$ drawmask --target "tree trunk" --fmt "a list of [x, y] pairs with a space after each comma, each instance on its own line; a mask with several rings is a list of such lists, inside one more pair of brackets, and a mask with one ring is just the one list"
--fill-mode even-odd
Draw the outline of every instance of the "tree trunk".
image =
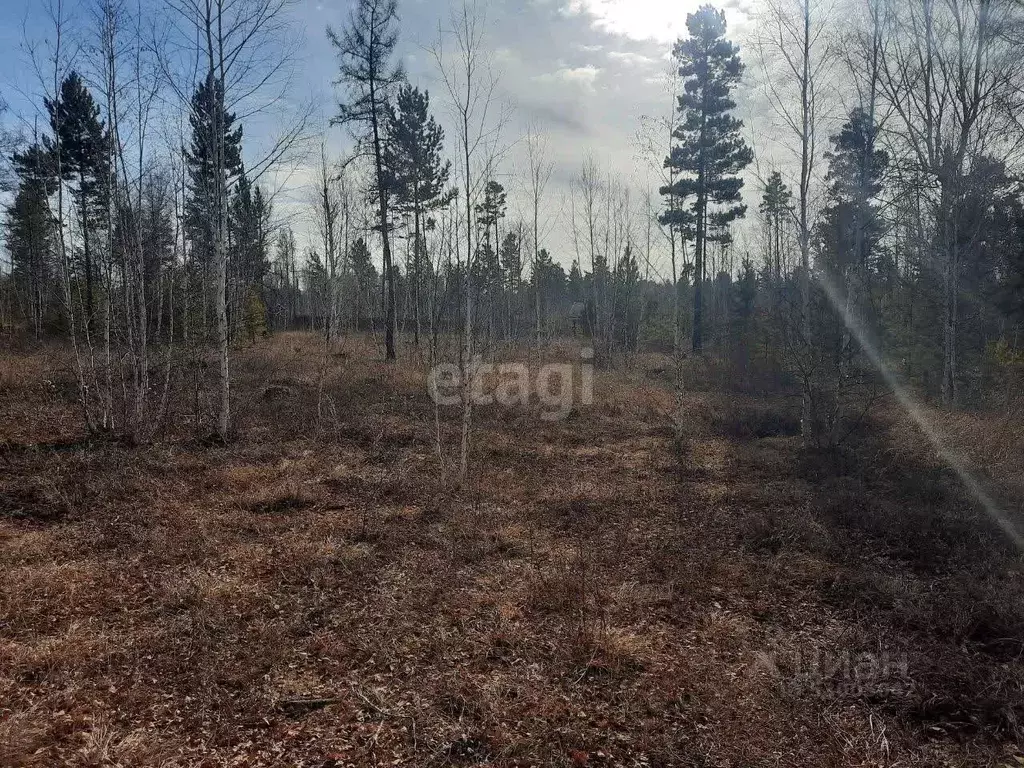
[[422, 245], [420, 229], [421, 218], [418, 197], [418, 189], [413, 189], [417, 201], [414, 207], [414, 234], [413, 257], [413, 287], [414, 317], [414, 345], [419, 347], [420, 327], [420, 295], [419, 291], [420, 273], [420, 254]]
[[94, 312], [93, 289], [93, 276], [92, 255], [90, 246], [88, 214], [88, 199], [83, 189], [85, 185], [84, 170], [81, 170], [79, 180], [79, 200], [81, 221], [83, 237], [83, 248], [85, 279], [85, 320], [84, 325], [88, 336], [91, 331]]
[[382, 151], [378, 121], [375, 84], [370, 82], [371, 118], [378, 193], [378, 205], [380, 221], [383, 255], [385, 306], [385, 320], [386, 324], [385, 335], [386, 360], [396, 360], [395, 337], [396, 313], [395, 308], [394, 274], [388, 230], [388, 214], [387, 193], [384, 185]]
[[[811, 170], [810, 104], [809, 100], [810, 70], [809, 66], [810, 50], [810, 0], [803, 0], [803, 40], [801, 86], [801, 167], [799, 211], [801, 266], [801, 330], [803, 347], [810, 355], [811, 337], [810, 308], [810, 270], [808, 204]], [[811, 439], [813, 430], [812, 418], [811, 379], [807, 380], [803, 389], [801, 404], [801, 433], [805, 441]]]

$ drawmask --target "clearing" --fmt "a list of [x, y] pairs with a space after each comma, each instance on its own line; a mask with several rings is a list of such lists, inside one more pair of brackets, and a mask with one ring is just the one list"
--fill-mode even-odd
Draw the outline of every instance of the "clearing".
[[[883, 411], [839, 453], [821, 457], [802, 450], [791, 402], [689, 388], [682, 401], [682, 430], [674, 427], [675, 398], [668, 383], [647, 371], [598, 371], [595, 403], [558, 422], [542, 421], [536, 409], [477, 408], [472, 482], [461, 490], [442, 478], [435, 449], [434, 409], [423, 384], [423, 366], [408, 361], [388, 366], [367, 342], [347, 341], [330, 359], [322, 399], [318, 393], [322, 343], [309, 334], [285, 334], [239, 353], [236, 367], [239, 438], [227, 446], [196, 439], [188, 423], [179, 423], [146, 447], [82, 439], [70, 378], [58, 349], [5, 355], [0, 366], [0, 569], [0, 764], [7, 766], [472, 766], [1016, 766], [1024, 714], [1024, 586], [1020, 558], [894, 409]], [[1020, 509], [1023, 452], [1018, 421], [960, 414], [942, 422], [1010, 509]], [[444, 444], [455, 446], [456, 411], [441, 411]]]

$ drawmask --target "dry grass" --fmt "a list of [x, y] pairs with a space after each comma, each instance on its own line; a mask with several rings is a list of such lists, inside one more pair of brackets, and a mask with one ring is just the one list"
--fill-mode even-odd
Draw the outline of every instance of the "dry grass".
[[[434, 446], [434, 410], [423, 385], [426, 364], [407, 351], [403, 363], [387, 365], [365, 341], [351, 340], [325, 356], [316, 338], [292, 333], [238, 353], [238, 437], [226, 447], [203, 440], [207, 426], [181, 407], [150, 447], [82, 442], [60, 350], [6, 356], [0, 368], [0, 399], [12, 416], [0, 428], [0, 766], [372, 765], [629, 766], [970, 766], [1012, 761], [1024, 715], [1024, 589], [1019, 554], [1007, 549], [944, 470], [894, 414], [839, 456], [810, 456], [800, 449], [787, 403], [702, 390], [684, 396], [685, 445], [675, 441], [674, 396], [643, 360], [632, 371], [599, 371], [594, 404], [557, 423], [542, 420], [537, 409], [478, 408], [472, 484], [459, 490], [443, 479]], [[448, 449], [456, 444], [457, 413], [441, 410], [442, 434]], [[204, 402], [208, 390], [182, 379], [177, 401]], [[959, 435], [986, 434], [983, 418], [960, 416]], [[568, 344], [542, 359], [574, 359]], [[982, 461], [996, 449], [982, 446], [970, 457]]]

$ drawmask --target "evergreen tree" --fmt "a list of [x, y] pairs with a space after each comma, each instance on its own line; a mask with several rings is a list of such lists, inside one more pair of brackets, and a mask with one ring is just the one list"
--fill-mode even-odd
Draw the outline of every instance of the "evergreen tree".
[[1000, 255], [1000, 265], [997, 272], [1000, 277], [999, 284], [996, 290], [996, 304], [1012, 323], [1024, 323], [1024, 204], [1018, 188], [1012, 195], [1008, 195], [994, 208], [993, 237], [989, 238], [992, 246]]
[[634, 301], [636, 290], [640, 280], [640, 274], [637, 262], [633, 254], [631, 245], [627, 243], [624, 253], [616, 265], [615, 274], [616, 294], [615, 309], [621, 342], [627, 348], [631, 347], [635, 348], [638, 338], [639, 305]]
[[749, 257], [744, 257], [741, 263], [741, 269], [735, 285], [735, 290], [733, 296], [733, 314], [744, 333], [748, 329], [751, 318], [753, 317], [757, 292], [757, 273]]
[[44, 99], [54, 137], [43, 139], [47, 149], [55, 155], [62, 180], [76, 185], [75, 194], [82, 236], [85, 294], [84, 299], [86, 328], [90, 326], [94, 312], [94, 276], [95, 272], [92, 234], [105, 209], [108, 170], [107, 145], [108, 140], [103, 121], [99, 119], [100, 109], [77, 72], [73, 71], [61, 82], [60, 92], [55, 100]]
[[493, 291], [501, 282], [502, 272], [498, 256], [488, 240], [480, 241], [472, 265], [474, 280], [478, 291], [485, 292]]
[[513, 294], [518, 291], [522, 276], [521, 244], [518, 236], [512, 232], [508, 232], [502, 241], [500, 255], [500, 264], [508, 290]]
[[356, 284], [355, 300], [355, 326], [359, 327], [362, 315], [362, 300], [364, 296], [369, 295], [378, 280], [377, 272], [372, 262], [370, 252], [364, 238], [360, 237], [350, 246], [349, 261]]
[[565, 294], [566, 275], [561, 265], [554, 262], [548, 251], [542, 247], [537, 254], [535, 273], [532, 277], [534, 290], [539, 291], [542, 305], [546, 314], [550, 313], [552, 308]]
[[265, 287], [264, 282], [269, 270], [269, 250], [268, 235], [271, 212], [260, 187], [251, 183], [243, 170], [238, 178], [228, 211], [229, 248], [228, 253], [228, 290], [232, 313], [236, 315], [245, 310], [244, 303], [252, 292], [263, 301]]
[[472, 272], [480, 293], [480, 307], [487, 309], [488, 333], [492, 332], [504, 280], [497, 250], [499, 243], [498, 222], [506, 215], [506, 193], [503, 186], [492, 179], [485, 184], [483, 200], [475, 206], [477, 224], [483, 232], [483, 238], [477, 238], [477, 246]]
[[56, 191], [57, 181], [52, 155], [37, 143], [11, 157], [17, 185], [13, 201], [7, 209], [5, 218], [6, 246], [12, 260], [13, 278], [18, 291], [26, 300], [26, 314], [37, 338], [41, 333], [48, 304], [49, 287], [52, 279], [52, 223], [47, 198]]
[[345, 29], [339, 34], [328, 28], [327, 36], [338, 52], [341, 82], [348, 88], [348, 99], [341, 104], [335, 122], [361, 126], [360, 140], [368, 142], [374, 159], [375, 187], [379, 229], [383, 248], [383, 270], [386, 283], [385, 300], [385, 336], [386, 360], [396, 359], [395, 339], [396, 317], [394, 272], [389, 232], [389, 188], [393, 174], [387, 168], [385, 153], [386, 138], [385, 134], [389, 97], [404, 78], [401, 69], [390, 64], [398, 38], [395, 27], [398, 17], [396, 0], [358, 0]]
[[[223, 87], [219, 81], [211, 77], [199, 84], [193, 96], [189, 119], [192, 132], [190, 145], [184, 154], [189, 180], [184, 210], [184, 224], [185, 232], [192, 245], [194, 257], [204, 270], [210, 269], [214, 259], [215, 227], [219, 226], [220, 217], [219, 204], [224, 194], [218, 194], [218, 188], [229, 194], [234, 182], [242, 172], [241, 146], [242, 128], [233, 126], [237, 117], [225, 108]], [[215, 127], [220, 126], [224, 155], [223, 160], [224, 178], [217, 179], [215, 156], [217, 145]]]
[[843, 284], [860, 293], [866, 292], [866, 282], [872, 267], [871, 261], [884, 232], [878, 206], [875, 201], [882, 188], [882, 178], [890, 160], [886, 152], [875, 148], [877, 129], [865, 111], [859, 107], [854, 109], [838, 134], [830, 138], [832, 149], [824, 154], [829, 163], [826, 179], [828, 186], [828, 200], [816, 232], [819, 254], [824, 260], [824, 266]]
[[259, 185], [252, 185], [243, 170], [238, 180], [229, 213], [229, 229], [232, 248], [229, 254], [229, 270], [239, 283], [242, 291], [253, 289], [262, 297], [264, 280], [269, 270], [268, 235], [271, 213], [271, 206], [266, 200]]
[[[484, 189], [484, 199], [476, 205], [477, 221], [479, 226], [483, 229], [485, 242], [498, 244], [498, 223], [506, 214], [506, 193], [504, 188], [499, 182], [492, 180], [487, 182]], [[492, 241], [491, 237], [492, 231], [494, 236]]]
[[169, 177], [158, 175], [148, 175], [144, 187], [142, 217], [142, 246], [144, 293], [147, 306], [156, 307], [148, 314], [152, 323], [154, 334], [162, 325], [162, 314], [167, 310], [158, 299], [161, 293], [160, 278], [162, 273], [173, 265], [175, 257], [174, 195], [173, 182]]
[[585, 288], [584, 283], [584, 277], [582, 273], [578, 259], [574, 259], [571, 266], [567, 280], [568, 284], [569, 299], [574, 302], [578, 302], [583, 301]]
[[447, 205], [454, 195], [454, 190], [448, 190], [451, 163], [442, 159], [444, 132], [429, 113], [429, 93], [406, 84], [399, 89], [394, 108], [388, 105], [387, 138], [384, 148], [384, 164], [388, 177], [388, 186], [399, 212], [411, 212], [413, 216], [413, 234], [412, 277], [415, 324], [414, 343], [418, 344], [420, 328], [420, 299], [419, 288], [422, 278], [422, 264], [426, 249], [424, 219], [430, 212]]
[[[684, 92], [679, 98], [679, 110], [684, 119], [672, 132], [677, 142], [665, 162], [677, 175], [673, 184], [663, 187], [662, 193], [671, 196], [675, 203], [660, 217], [663, 222], [684, 232], [692, 231], [695, 244], [695, 275], [693, 349], [699, 353], [703, 346], [703, 313], [702, 294], [708, 242], [718, 239], [732, 220], [745, 214], [745, 206], [740, 203], [743, 180], [736, 175], [752, 161], [752, 153], [740, 135], [741, 121], [730, 114], [736, 105], [730, 96], [743, 71], [737, 47], [725, 38], [726, 26], [724, 14], [709, 5], [687, 16], [688, 38], [675, 44], [674, 55], [680, 63], [679, 74], [684, 80]], [[693, 202], [686, 208], [682, 202], [692, 198]]]
[[767, 232], [767, 247], [765, 271], [777, 285], [782, 278], [783, 238], [784, 224], [793, 213], [792, 192], [784, 182], [779, 171], [773, 170], [765, 184], [759, 209], [765, 220]]

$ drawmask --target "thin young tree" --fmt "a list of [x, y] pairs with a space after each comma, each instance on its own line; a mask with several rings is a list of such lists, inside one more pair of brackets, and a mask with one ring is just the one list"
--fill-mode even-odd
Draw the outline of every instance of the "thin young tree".
[[[673, 166], [664, 162], [666, 155], [671, 152], [678, 114], [680, 79], [678, 62], [673, 59], [665, 73], [665, 81], [669, 97], [667, 114], [660, 116], [643, 116], [637, 138], [639, 153], [658, 178], [658, 187], [666, 186], [670, 187], [674, 184], [677, 171]], [[685, 245], [688, 237], [692, 237], [691, 226], [665, 225], [659, 213], [652, 204], [647, 213], [658, 225], [669, 246], [669, 262], [673, 292], [673, 351], [677, 391], [681, 382], [681, 291], [683, 287], [680, 282], [688, 270], [685, 260]], [[669, 195], [667, 202], [671, 220], [676, 219], [674, 212], [681, 201], [675, 196]], [[679, 258], [681, 252], [683, 264]]]
[[[533, 253], [533, 271], [538, 274], [539, 256], [542, 238], [540, 216], [544, 193], [553, 172], [553, 164], [547, 158], [547, 148], [545, 139], [539, 135], [537, 129], [531, 125], [526, 137], [528, 184], [532, 217]], [[539, 349], [542, 333], [542, 320], [540, 291], [535, 291], [535, 344]]]
[[342, 166], [329, 160], [325, 142], [321, 142], [313, 193], [312, 219], [320, 239], [320, 244], [323, 250], [327, 275], [329, 305], [325, 327], [325, 351], [329, 348], [333, 338], [338, 332], [338, 288], [340, 264], [344, 257], [341, 240], [344, 224], [342, 220], [343, 197], [340, 182]]
[[398, 17], [396, 0], [359, 0], [349, 19], [347, 26], [338, 33], [328, 26], [327, 34], [338, 55], [340, 71], [338, 81], [346, 90], [346, 98], [340, 105], [334, 123], [354, 127], [360, 142], [368, 142], [374, 166], [379, 229], [382, 243], [385, 290], [385, 353], [388, 360], [396, 359], [395, 339], [396, 321], [395, 278], [389, 231], [389, 196], [388, 173], [385, 161], [385, 131], [389, 100], [404, 77], [401, 67], [391, 62], [398, 39], [397, 28]]
[[[227, 117], [245, 108], [244, 115], [254, 115], [275, 106], [281, 115], [280, 101], [288, 86], [288, 67], [293, 58], [288, 41], [290, 0], [164, 0], [173, 20], [167, 46], [164, 40], [154, 41], [153, 47], [161, 51], [160, 64], [165, 80], [183, 105], [194, 113], [198, 106], [194, 98], [201, 88], [208, 106], [204, 144], [210, 166], [211, 188], [205, 191], [212, 203], [205, 213], [213, 245], [213, 284], [220, 393], [216, 433], [222, 441], [229, 438], [231, 423], [230, 344], [227, 297], [229, 210], [232, 152], [228, 142]], [[296, 143], [305, 130], [307, 115], [281, 121], [283, 128], [262, 156], [248, 164], [249, 178], [254, 182], [281, 160]]]
[[796, 221], [801, 260], [799, 330], [803, 386], [801, 421], [803, 438], [810, 441], [813, 418], [811, 411], [811, 373], [806, 363], [812, 343], [810, 310], [811, 290], [811, 269], [810, 250], [813, 221], [811, 201], [819, 126], [825, 116], [828, 93], [823, 85], [835, 60], [828, 22], [828, 9], [821, 0], [771, 0], [764, 9], [755, 39], [763, 70], [763, 80], [771, 106], [798, 143], [799, 179], [797, 189]]
[[461, 182], [465, 261], [463, 275], [465, 307], [463, 323], [462, 368], [462, 421], [459, 475], [460, 483], [468, 477], [472, 419], [472, 401], [470, 391], [477, 372], [474, 362], [474, 295], [473, 288], [474, 256], [476, 249], [474, 203], [482, 192], [483, 181], [491, 177], [497, 156], [497, 143], [504, 120], [504, 115], [495, 115], [497, 79], [487, 60], [484, 48], [484, 19], [479, 8], [465, 1], [452, 11], [450, 35], [454, 50], [446, 54], [443, 34], [431, 52], [448, 96], [454, 119], [458, 154], [456, 170]]

